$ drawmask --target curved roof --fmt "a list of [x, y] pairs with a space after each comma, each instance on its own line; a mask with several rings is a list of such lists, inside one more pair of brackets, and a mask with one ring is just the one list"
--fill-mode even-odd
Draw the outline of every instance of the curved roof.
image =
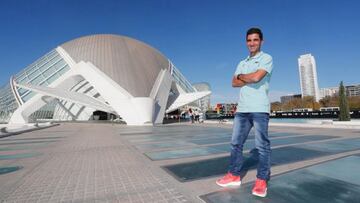
[[137, 40], [128, 37], [108, 34], [101, 34], [97, 35], [92, 35], [79, 38], [72, 40], [61, 45], [61, 46], [77, 63], [81, 61], [92, 63], [132, 95], [136, 97], [147, 97], [149, 96], [154, 83], [160, 70], [169, 68], [169, 63], [167, 58], [163, 56], [160, 52], [146, 44]]

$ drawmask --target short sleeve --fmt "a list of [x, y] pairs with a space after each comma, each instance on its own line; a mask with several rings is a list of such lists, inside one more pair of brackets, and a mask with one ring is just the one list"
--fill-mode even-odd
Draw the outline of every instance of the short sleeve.
[[238, 64], [235, 72], [234, 75], [235, 76], [242, 73], [241, 66], [242, 68], [242, 62], [242, 61], [238, 63], [240, 64]]
[[267, 54], [265, 54], [261, 60], [260, 62], [259, 69], [264, 69], [266, 72], [271, 73], [273, 68], [273, 61], [271, 56]]

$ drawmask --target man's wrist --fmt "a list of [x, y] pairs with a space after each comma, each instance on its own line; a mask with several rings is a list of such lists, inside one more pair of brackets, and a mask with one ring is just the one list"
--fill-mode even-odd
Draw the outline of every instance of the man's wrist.
[[241, 80], [242, 82], [246, 82], [245, 81], [241, 79], [241, 76], [244, 74], [238, 74], [236, 78], [239, 80]]
[[242, 83], [247, 84], [247, 82], [246, 81], [242, 79], [243, 74], [238, 74], [236, 77], [238, 81], [239, 79]]

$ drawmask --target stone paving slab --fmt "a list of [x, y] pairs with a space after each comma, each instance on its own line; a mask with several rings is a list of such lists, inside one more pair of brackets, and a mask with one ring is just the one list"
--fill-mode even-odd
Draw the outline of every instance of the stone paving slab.
[[[222, 190], [214, 183], [218, 177], [202, 178], [195, 181], [185, 182], [179, 182], [162, 168], [167, 165], [186, 163], [219, 157], [219, 155], [214, 154], [176, 159], [167, 159], [155, 161], [149, 159], [143, 154], [145, 149], [147, 153], [165, 149], [178, 150], [188, 148], [187, 143], [194, 147], [211, 147], [201, 141], [194, 143], [190, 141], [212, 139], [228, 137], [232, 126], [200, 124], [176, 124], [157, 126], [133, 127], [116, 124], [102, 123], [63, 123], [59, 126], [25, 133], [0, 139], [0, 155], [18, 155], [11, 158], [0, 160], [0, 172], [2, 167], [6, 173], [0, 174], [0, 202], [142, 202], [203, 202], [199, 196]], [[297, 145], [306, 146], [311, 144], [324, 143], [332, 136], [339, 140], [359, 137], [359, 132], [355, 130], [321, 129], [308, 129], [285, 127], [271, 127], [270, 131], [279, 142], [283, 142], [290, 137], [299, 137]], [[295, 162], [277, 165], [273, 169], [272, 174], [277, 175], [296, 169], [341, 157], [351, 155], [352, 151], [338, 153], [334, 151], [331, 156], [323, 156], [308, 160], [297, 159]], [[254, 170], [250, 170], [243, 179], [244, 183], [251, 182], [255, 176]], [[307, 140], [313, 136], [322, 136], [325, 140]], [[20, 154], [35, 154], [38, 156], [21, 157]], [[221, 157], [225, 155], [226, 151], [222, 151]]]
[[[163, 177], [163, 172], [156, 168], [149, 166], [149, 161], [131, 147], [126, 145], [116, 132], [118, 127], [104, 124], [93, 125], [87, 124], [63, 124], [60, 126], [52, 129], [68, 129], [63, 133], [58, 132], [52, 133], [49, 128], [47, 136], [61, 136], [66, 138], [61, 141], [46, 148], [39, 149], [44, 155], [37, 158], [40, 163], [36, 165], [25, 164], [21, 158], [11, 163], [23, 166], [27, 173], [20, 177], [16, 177], [16, 172], [3, 175], [0, 176], [0, 182], [5, 184], [0, 185], [0, 191], [6, 188], [12, 188], [5, 193], [1, 193], [1, 201], [8, 202], [191, 202], [181, 192], [168, 181], [169, 178]], [[37, 132], [33, 132], [20, 135], [18, 135], [19, 141], [28, 137], [37, 138]], [[10, 164], [0, 161], [0, 166]], [[17, 178], [17, 181], [11, 181], [12, 178]]]
[[227, 202], [238, 203], [269, 202], [280, 203], [286, 203], [290, 202], [294, 203], [315, 202], [340, 202], [344, 203], [349, 202], [360, 202], [360, 186], [359, 182], [360, 176], [357, 176], [357, 170], [360, 166], [360, 156], [350, 156], [323, 163], [297, 170], [281, 175], [273, 177], [268, 186], [269, 191], [267, 197], [263, 198], [256, 197], [251, 194], [253, 183], [241, 185], [239, 188], [224, 190], [202, 196], [202, 199], [209, 203]]

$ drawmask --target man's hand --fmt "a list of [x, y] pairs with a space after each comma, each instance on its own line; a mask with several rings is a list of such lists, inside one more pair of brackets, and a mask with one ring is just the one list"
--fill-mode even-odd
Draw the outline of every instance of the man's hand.
[[237, 75], [235, 75], [234, 77], [233, 75], [232, 83], [232, 87], [242, 87], [246, 85], [246, 83], [244, 81], [237, 79]]

